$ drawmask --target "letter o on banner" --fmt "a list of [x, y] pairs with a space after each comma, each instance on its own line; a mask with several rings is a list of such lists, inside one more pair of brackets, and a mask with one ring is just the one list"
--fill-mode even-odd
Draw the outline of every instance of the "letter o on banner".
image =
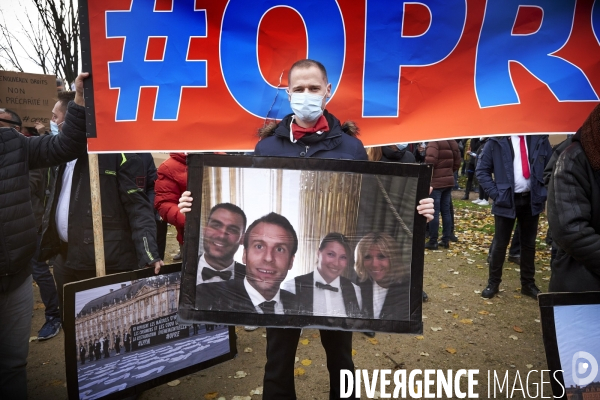
[[[323, 63], [327, 70], [328, 78], [334, 92], [341, 77], [345, 54], [345, 32], [341, 11], [336, 1], [332, 0], [323, 1], [313, 0], [260, 0], [249, 2], [245, 0], [230, 0], [225, 9], [222, 23], [220, 45], [220, 60], [223, 77], [229, 92], [235, 100], [243, 109], [257, 117], [279, 119], [292, 112], [289, 103], [285, 89], [278, 89], [267, 82], [260, 71], [257, 46], [260, 23], [266, 13], [277, 7], [288, 7], [297, 12], [303, 21], [306, 30], [308, 52], [307, 57]], [[286, 30], [286, 21], [281, 21], [279, 29]]]

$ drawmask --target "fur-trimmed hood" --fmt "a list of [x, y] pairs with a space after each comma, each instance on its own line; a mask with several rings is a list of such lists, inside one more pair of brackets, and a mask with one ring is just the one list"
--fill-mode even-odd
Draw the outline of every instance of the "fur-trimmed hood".
[[[259, 129], [256, 135], [261, 139], [266, 137], [275, 135], [275, 130], [280, 124], [284, 124], [288, 127], [294, 114], [290, 114], [285, 117], [279, 122], [274, 121], [269, 123], [265, 126]], [[350, 136], [355, 137], [359, 136], [360, 130], [358, 126], [354, 122], [349, 120], [344, 122], [341, 126], [342, 131]], [[329, 123], [330, 129], [333, 125], [330, 120], [336, 118], [326, 110], [324, 110], [324, 115]]]

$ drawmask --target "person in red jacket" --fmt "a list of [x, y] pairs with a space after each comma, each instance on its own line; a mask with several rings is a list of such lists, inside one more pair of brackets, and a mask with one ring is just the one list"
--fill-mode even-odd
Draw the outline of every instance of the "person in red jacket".
[[158, 176], [155, 185], [155, 195], [154, 206], [163, 220], [176, 227], [177, 233], [177, 241], [182, 247], [184, 238], [184, 234], [185, 215], [179, 212], [178, 203], [181, 196], [187, 187], [187, 175], [186, 154], [182, 153], [171, 153], [169, 158], [160, 165], [157, 172]]

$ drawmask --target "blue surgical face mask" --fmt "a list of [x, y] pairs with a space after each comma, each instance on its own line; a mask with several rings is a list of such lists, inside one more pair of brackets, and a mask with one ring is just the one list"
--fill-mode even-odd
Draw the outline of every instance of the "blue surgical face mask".
[[59, 132], [59, 128], [64, 122], [64, 121], [59, 124], [56, 124], [54, 121], [50, 121], [51, 134], [53, 135], [57, 135]]
[[295, 115], [301, 120], [305, 122], [312, 122], [317, 120], [323, 114], [322, 103], [324, 96], [307, 93], [291, 93], [290, 104]]
[[407, 148], [408, 144], [409, 143], [399, 143], [395, 144], [398, 149], [399, 150], [403, 150]]

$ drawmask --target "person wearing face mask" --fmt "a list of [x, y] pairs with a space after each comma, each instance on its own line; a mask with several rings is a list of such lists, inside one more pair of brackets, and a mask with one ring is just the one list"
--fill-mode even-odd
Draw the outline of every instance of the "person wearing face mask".
[[53, 135], [57, 135], [62, 129], [65, 119], [67, 108], [68, 103], [73, 100], [75, 96], [75, 92], [59, 92], [57, 96], [58, 101], [57, 101], [52, 110], [52, 117], [50, 123], [50, 133]]
[[[334, 116], [325, 109], [326, 100], [331, 94], [331, 85], [328, 81], [325, 67], [318, 61], [304, 59], [294, 63], [288, 72], [289, 98], [293, 113], [286, 116], [278, 123], [272, 123], [259, 130], [259, 141], [255, 147], [254, 156], [306, 157], [357, 160], [368, 160], [367, 154], [361, 141], [357, 139], [358, 129], [355, 124], [349, 121], [343, 124]], [[265, 367], [263, 399], [296, 399], [294, 379], [294, 368], [296, 351], [301, 331], [300, 329], [267, 328], [267, 362]], [[355, 370], [352, 358], [352, 332], [320, 329], [320, 337], [327, 356], [327, 366], [330, 378], [330, 399], [340, 399], [340, 370]], [[430, 220], [433, 216], [433, 199], [422, 199], [416, 210]], [[189, 212], [193, 199], [190, 192], [186, 190], [180, 199], [179, 207], [182, 213]], [[349, 398], [356, 398], [353, 393]]]
[[300, 60], [293, 65], [288, 75], [289, 88], [288, 95], [293, 113], [286, 116], [278, 123], [272, 123], [259, 131], [260, 142], [256, 145], [254, 156], [273, 155], [287, 157], [310, 157], [359, 160], [367, 160], [368, 158], [362, 142], [356, 138], [358, 134], [358, 128], [351, 120], [342, 124], [336, 117], [325, 109], [326, 101], [331, 95], [331, 83], [328, 83], [325, 67], [321, 63], [311, 60]]

